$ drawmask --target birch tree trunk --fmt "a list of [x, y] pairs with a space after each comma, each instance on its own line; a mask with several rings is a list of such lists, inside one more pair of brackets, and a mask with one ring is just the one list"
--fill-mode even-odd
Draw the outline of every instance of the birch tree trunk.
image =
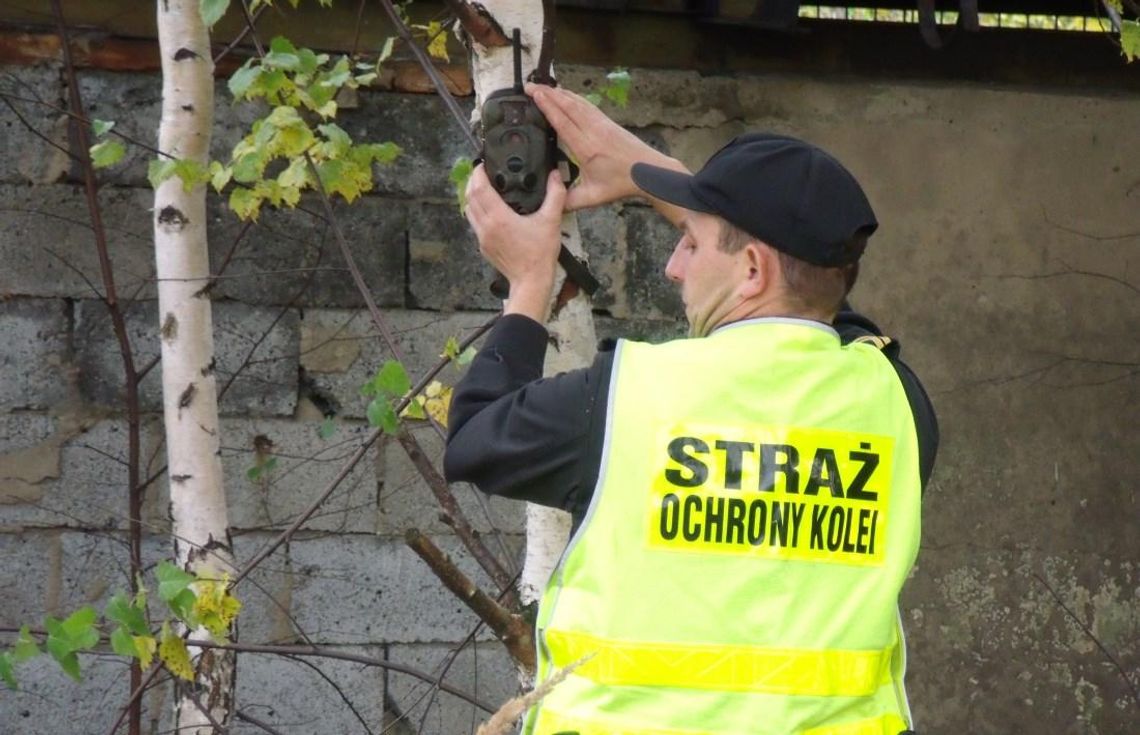
[[[211, 307], [209, 297], [201, 291], [209, 274], [204, 183], [187, 192], [177, 175], [156, 187], [154, 210], [156, 269], [158, 283], [164, 416], [173, 530], [176, 558], [184, 568], [202, 577], [217, 578], [232, 572], [233, 563], [221, 466]], [[199, 0], [157, 0], [157, 22], [163, 77], [162, 109], [158, 148], [176, 159], [207, 165], [214, 110], [213, 68], [208, 33], [199, 13]], [[210, 719], [224, 726], [230, 718], [235, 670], [233, 652], [192, 650], [198, 682], [197, 704], [189, 696], [176, 699], [175, 731], [187, 735], [212, 735], [215, 731]]]
[[[527, 527], [526, 557], [519, 583], [520, 598], [525, 605], [538, 600], [567, 543], [571, 523], [569, 514], [563, 511], [528, 503], [526, 511]], [[554, 341], [544, 366], [547, 375], [587, 366], [592, 362], [596, 341], [590, 298], [580, 290], [547, 324]], [[509, 37], [514, 28], [520, 29], [523, 48], [522, 65], [524, 78], [535, 68], [540, 51], [544, 20], [542, 3], [535, 0], [484, 0], [481, 10], [494, 19]], [[513, 60], [511, 47], [486, 47], [473, 40], [473, 79], [476, 96], [476, 116], [481, 108], [484, 100], [492, 91], [513, 86]], [[563, 244], [580, 258], [583, 252], [576, 214], [566, 214], [562, 222]], [[565, 274], [560, 268], [554, 292], [560, 291]], [[526, 672], [532, 680], [534, 672]]]

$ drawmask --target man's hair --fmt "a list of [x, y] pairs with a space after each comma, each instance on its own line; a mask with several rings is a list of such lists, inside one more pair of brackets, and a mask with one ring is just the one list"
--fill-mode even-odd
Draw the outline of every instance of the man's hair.
[[[782, 275], [787, 287], [788, 295], [795, 305], [808, 311], [827, 314], [836, 313], [857, 280], [859, 268], [858, 262], [842, 267], [825, 267], [812, 264], [776, 249]], [[763, 242], [727, 221], [721, 219], [721, 236], [719, 246], [723, 251], [731, 254], [740, 251], [750, 241]], [[857, 233], [846, 246], [862, 253], [868, 237], [866, 233]]]

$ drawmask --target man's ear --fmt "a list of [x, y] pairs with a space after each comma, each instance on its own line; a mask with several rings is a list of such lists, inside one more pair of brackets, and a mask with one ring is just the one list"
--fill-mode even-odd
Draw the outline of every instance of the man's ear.
[[740, 251], [739, 267], [744, 270], [743, 277], [739, 283], [740, 295], [745, 300], [758, 296], [770, 289], [775, 269], [778, 265], [777, 257], [773, 249], [756, 241], [749, 241]]

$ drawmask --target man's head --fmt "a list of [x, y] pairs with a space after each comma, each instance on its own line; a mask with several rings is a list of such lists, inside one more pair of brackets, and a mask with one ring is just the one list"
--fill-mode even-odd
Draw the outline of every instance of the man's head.
[[[869, 236], [878, 227], [872, 210], [858, 182], [837, 160], [814, 146], [787, 136], [757, 133], [740, 136], [721, 149], [694, 175], [637, 163], [632, 170], [634, 182], [652, 196], [691, 210], [683, 224], [683, 235], [665, 273], [680, 284], [693, 334], [705, 334], [719, 324], [752, 316], [780, 313], [829, 320], [854, 281], [858, 262]], [[719, 253], [702, 252], [713, 239], [713, 221], [717, 222], [715, 245]]]

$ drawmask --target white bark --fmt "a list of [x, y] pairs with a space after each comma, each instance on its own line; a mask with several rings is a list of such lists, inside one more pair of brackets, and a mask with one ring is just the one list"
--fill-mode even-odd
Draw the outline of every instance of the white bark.
[[[186, 193], [181, 180], [173, 176], [155, 190], [155, 245], [160, 319], [163, 398], [175, 554], [181, 566], [203, 577], [220, 578], [233, 567], [219, 449], [219, 432], [210, 299], [200, 292], [209, 274], [204, 184]], [[198, 0], [157, 0], [157, 24], [163, 75], [162, 111], [158, 148], [177, 159], [191, 159], [206, 167], [214, 111], [213, 72], [208, 33], [200, 17]], [[216, 722], [226, 724], [231, 716], [234, 673], [233, 653], [191, 650], [201, 687], [198, 698]], [[176, 730], [187, 735], [212, 735], [214, 728], [195, 703], [186, 697], [176, 703]]]
[[[527, 551], [519, 586], [520, 596], [524, 605], [538, 600], [567, 543], [571, 517], [563, 511], [530, 504], [527, 508]], [[580, 291], [547, 325], [556, 342], [549, 351], [545, 369], [546, 375], [586, 366], [592, 361], [596, 342], [594, 324], [589, 297]], [[540, 52], [543, 23], [543, 5], [536, 0], [485, 0], [482, 4], [509, 37], [513, 28], [520, 28], [523, 47], [522, 66], [524, 79], [535, 66]], [[513, 60], [511, 47], [486, 48], [473, 44], [473, 79], [477, 102], [476, 115], [481, 108], [485, 97], [496, 90], [513, 86]], [[584, 254], [576, 215], [568, 214], [562, 219], [563, 243], [579, 258]], [[559, 291], [565, 275], [560, 268], [555, 293]]]

